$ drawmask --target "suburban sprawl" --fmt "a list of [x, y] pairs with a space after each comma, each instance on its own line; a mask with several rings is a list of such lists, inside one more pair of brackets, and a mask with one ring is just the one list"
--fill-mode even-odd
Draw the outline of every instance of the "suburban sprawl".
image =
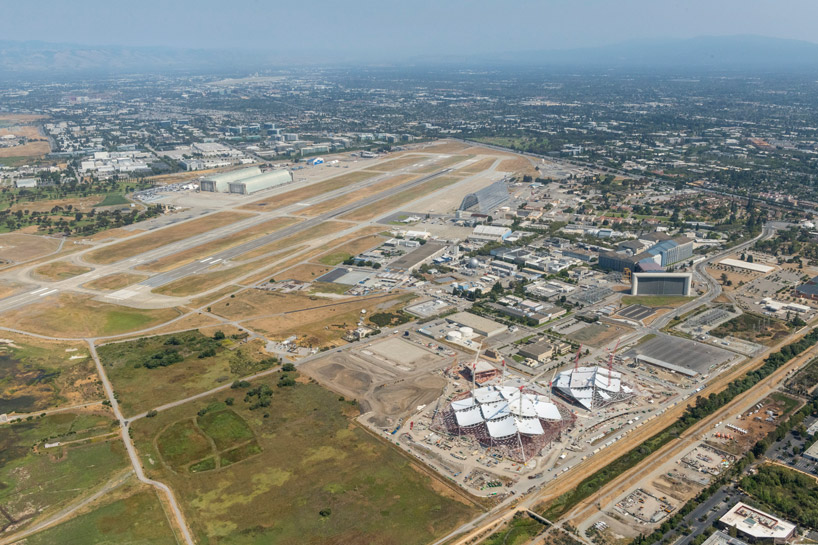
[[0, 83], [0, 544], [407, 544], [729, 545], [818, 541], [818, 115], [814, 78], [559, 72], [372, 68], [365, 71], [318, 69], [223, 75], [112, 76], [51, 82], [13, 80]]

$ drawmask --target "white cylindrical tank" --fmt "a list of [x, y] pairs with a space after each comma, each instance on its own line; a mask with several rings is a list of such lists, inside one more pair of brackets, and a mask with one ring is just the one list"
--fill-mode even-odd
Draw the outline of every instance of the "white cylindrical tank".
[[446, 338], [449, 341], [458, 341], [462, 339], [462, 335], [460, 331], [455, 330], [447, 333]]
[[469, 337], [474, 335], [474, 330], [470, 327], [464, 326], [459, 328], [459, 330], [460, 334], [464, 337]]

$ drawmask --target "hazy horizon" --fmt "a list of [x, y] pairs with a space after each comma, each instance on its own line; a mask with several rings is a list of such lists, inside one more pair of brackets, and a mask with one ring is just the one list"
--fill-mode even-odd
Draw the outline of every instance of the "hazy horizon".
[[765, 0], [664, 2], [629, 0], [612, 3], [596, 0], [572, 2], [565, 0], [534, 1], [520, 0], [507, 2], [454, 0], [444, 3], [427, 0], [389, 4], [367, 0], [344, 4], [322, 0], [270, 4], [258, 0], [226, 6], [211, 0], [167, 2], [148, 0], [141, 3], [93, 0], [68, 3], [52, 0], [25, 3], [2, 1], [4, 16], [0, 21], [0, 36], [9, 41], [36, 41], [94, 46], [161, 47], [204, 49], [249, 49], [294, 54], [331, 50], [347, 57], [366, 59], [392, 54], [403, 57], [417, 55], [471, 55], [532, 50], [590, 48], [631, 41], [716, 36], [750, 35], [815, 42], [813, 21], [818, 20], [818, 3], [796, 0], [783, 4]]

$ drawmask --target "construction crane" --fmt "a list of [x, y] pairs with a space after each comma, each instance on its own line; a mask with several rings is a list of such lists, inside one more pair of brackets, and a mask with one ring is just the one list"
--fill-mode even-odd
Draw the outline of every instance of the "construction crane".
[[614, 356], [618, 348], [622, 338], [618, 339], [614, 349], [610, 354], [609, 358], [608, 367], [608, 386], [611, 387], [612, 374], [613, 362]]
[[576, 371], [578, 368], [578, 363], [581, 356], [582, 344], [580, 344], [575, 358], [575, 363], [574, 370]]

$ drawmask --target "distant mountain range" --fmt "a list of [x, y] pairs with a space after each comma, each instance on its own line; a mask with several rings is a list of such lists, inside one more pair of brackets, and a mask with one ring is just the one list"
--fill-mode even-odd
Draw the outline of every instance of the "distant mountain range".
[[380, 65], [403, 65], [528, 66], [590, 68], [667, 68], [766, 70], [818, 70], [818, 44], [802, 41], [752, 36], [722, 36], [671, 40], [640, 40], [599, 47], [573, 49], [507, 52], [488, 54], [418, 56], [386, 59], [341, 57], [336, 54], [306, 53], [298, 55], [256, 50], [218, 50], [153, 47], [97, 46], [32, 42], [0, 41], [0, 74], [52, 77], [56, 75], [141, 72], [210, 72], [237, 71], [290, 66], [343, 64], [349, 66], [376, 62]]

